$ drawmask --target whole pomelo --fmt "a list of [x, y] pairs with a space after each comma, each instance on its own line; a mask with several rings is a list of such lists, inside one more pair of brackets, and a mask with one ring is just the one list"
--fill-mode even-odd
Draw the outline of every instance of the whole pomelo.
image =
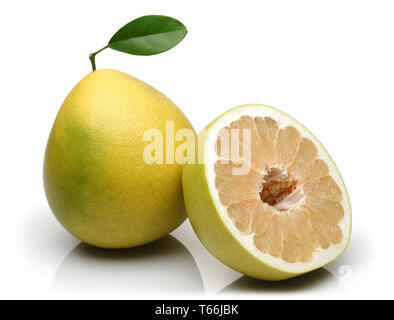
[[167, 121], [174, 123], [174, 131], [185, 128], [193, 130], [192, 125], [176, 105], [160, 92], [143, 82], [124, 73], [113, 70], [103, 69], [91, 73], [79, 82], [66, 98], [58, 114], [52, 129], [47, 146], [44, 164], [44, 183], [47, 199], [54, 214], [61, 224], [73, 235], [86, 243], [103, 248], [121, 248], [137, 246], [153, 241], [164, 236], [179, 226], [186, 218], [183, 201], [181, 181], [182, 169], [180, 163], [166, 164], [166, 158], [163, 164], [149, 164], [144, 161], [143, 153], [148, 143], [143, 138], [146, 131], [150, 129], [159, 130], [165, 138]]

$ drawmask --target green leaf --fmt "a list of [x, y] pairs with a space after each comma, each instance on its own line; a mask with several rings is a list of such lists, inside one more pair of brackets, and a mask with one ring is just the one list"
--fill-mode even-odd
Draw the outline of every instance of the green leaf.
[[135, 55], [154, 55], [169, 50], [180, 42], [187, 35], [187, 28], [179, 21], [170, 17], [159, 15], [147, 15], [134, 20], [122, 27], [111, 39], [108, 44], [109, 47], [115, 50]]

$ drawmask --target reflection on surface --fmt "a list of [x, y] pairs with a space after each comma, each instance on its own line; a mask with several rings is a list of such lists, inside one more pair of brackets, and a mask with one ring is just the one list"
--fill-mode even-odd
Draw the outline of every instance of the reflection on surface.
[[202, 279], [195, 261], [187, 249], [177, 240], [171, 236], [166, 236], [165, 238], [143, 246], [129, 249], [111, 250], [97, 248], [81, 243], [73, 249], [61, 264], [56, 273], [53, 286], [56, 290], [67, 291], [113, 291], [141, 293], [164, 292], [190, 292], [199, 293], [203, 291]]
[[220, 293], [239, 293], [244, 292], [244, 293], [272, 292], [280, 292], [301, 291], [305, 289], [321, 288], [323, 286], [326, 291], [328, 287], [333, 287], [338, 286], [336, 278], [328, 271], [323, 268], [322, 268], [298, 277], [282, 281], [272, 282], [254, 279], [246, 276], [243, 276], [223, 289]]

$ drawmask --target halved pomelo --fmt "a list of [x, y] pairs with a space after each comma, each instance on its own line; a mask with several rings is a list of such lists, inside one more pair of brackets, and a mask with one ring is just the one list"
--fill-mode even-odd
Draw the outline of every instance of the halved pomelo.
[[188, 215], [196, 234], [209, 251], [225, 264], [242, 273], [256, 278], [268, 280], [280, 280], [290, 278], [316, 269], [337, 258], [345, 249], [350, 238], [351, 228], [351, 208], [345, 185], [333, 161], [318, 140], [303, 126], [291, 117], [276, 109], [262, 105], [245, 105], [232, 109], [220, 116], [198, 135], [198, 147], [199, 161], [195, 164], [185, 164], [183, 170], [183, 184], [184, 198]]

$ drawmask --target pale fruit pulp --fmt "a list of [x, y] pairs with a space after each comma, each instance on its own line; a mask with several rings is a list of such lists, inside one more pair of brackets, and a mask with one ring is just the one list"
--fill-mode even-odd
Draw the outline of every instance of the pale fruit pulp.
[[[217, 152], [219, 159], [215, 162], [216, 185], [221, 203], [226, 206], [228, 215], [238, 230], [243, 234], [252, 235], [255, 245], [260, 251], [282, 259], [287, 262], [308, 262], [312, 260], [313, 252], [319, 248], [326, 249], [332, 244], [337, 244], [341, 242], [343, 236], [339, 225], [344, 215], [341, 190], [330, 175], [329, 168], [325, 161], [318, 157], [318, 150], [316, 146], [310, 139], [303, 137], [297, 129], [291, 126], [279, 127], [277, 122], [269, 117], [257, 117], [243, 116], [221, 130], [238, 129], [240, 133], [245, 129], [250, 129], [253, 146], [250, 173], [245, 177], [237, 179], [238, 175], [233, 175], [233, 168], [242, 166], [221, 157], [220, 144], [223, 135], [218, 136]], [[239, 143], [243, 144], [241, 133]], [[266, 141], [268, 137], [272, 137], [268, 144]]]

